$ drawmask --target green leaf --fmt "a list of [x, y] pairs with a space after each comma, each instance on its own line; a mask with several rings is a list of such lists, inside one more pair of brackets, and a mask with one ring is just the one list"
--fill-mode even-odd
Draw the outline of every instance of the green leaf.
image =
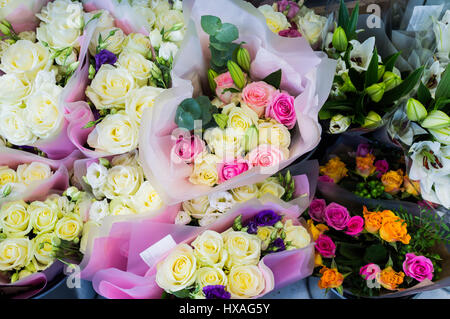
[[413, 72], [401, 83], [393, 89], [386, 92], [383, 97], [378, 103], [382, 105], [389, 105], [393, 103], [410, 92], [416, 85], [421, 78], [424, 68], [425, 67], [421, 67]]
[[376, 245], [369, 246], [366, 250], [363, 258], [365, 263], [371, 263], [380, 264], [385, 262], [387, 258], [388, 253], [386, 248], [381, 244], [374, 244]]
[[277, 89], [281, 88], [280, 87], [282, 75], [282, 70], [280, 69], [270, 74], [263, 79], [263, 81], [273, 86]]
[[432, 97], [428, 88], [421, 82], [420, 81], [417, 93], [417, 100], [421, 102], [423, 105], [427, 105], [430, 101]]
[[225, 42], [225, 43], [234, 41], [234, 40], [238, 39], [239, 35], [239, 32], [236, 26], [232, 24], [228, 23], [224, 23], [218, 31], [215, 37], [218, 41]]
[[366, 73], [365, 74], [365, 88], [366, 88], [378, 82], [378, 55], [376, 47], [375, 46], [372, 57]]
[[440, 98], [450, 98], [450, 64], [448, 64], [445, 70], [441, 75], [441, 79], [436, 89], [435, 96], [436, 100]]
[[201, 17], [201, 26], [204, 31], [208, 34], [212, 36], [215, 36], [222, 26], [222, 22], [221, 22], [220, 18], [210, 15], [206, 15]]
[[[437, 99], [433, 109], [435, 110], [439, 110], [444, 108], [446, 105], [450, 104], [450, 99], [442, 97], [438, 98], [440, 99]], [[447, 110], [446, 112], [447, 114], [450, 110]]]
[[358, 19], [359, 11], [359, 3], [357, 2], [353, 10], [348, 23], [346, 32], [348, 40], [349, 41], [355, 38], [356, 36], [356, 28]]
[[186, 289], [185, 289], [178, 291], [174, 292], [170, 292], [176, 297], [182, 299], [186, 299], [190, 297], [190, 290]]
[[341, 26], [346, 32], [347, 34], [347, 29], [349, 22], [349, 13], [347, 8], [343, 0], [340, 1], [340, 6], [338, 16], [338, 26]]
[[211, 102], [207, 96], [200, 96], [195, 99], [199, 105], [201, 110], [201, 118], [203, 122], [202, 124], [205, 125], [209, 123], [212, 119], [212, 115], [218, 112], [217, 107], [214, 106]]
[[365, 249], [360, 244], [342, 243], [341, 243], [339, 247], [339, 253], [344, 257], [351, 260], [356, 260], [360, 261], [362, 258]]
[[387, 57], [385, 61], [384, 60], [385, 72], [387, 71], [392, 72], [393, 68], [395, 65], [396, 61], [400, 55], [401, 53], [401, 51], [400, 51], [396, 53]]
[[355, 122], [361, 125], [363, 125], [365, 121], [365, 117], [364, 102], [365, 94], [361, 94], [355, 104]]
[[217, 114], [213, 114], [213, 117], [215, 121], [220, 128], [225, 129], [228, 120], [228, 116], [225, 114], [219, 113], [215, 113]]
[[196, 100], [191, 98], [189, 98], [182, 101], [178, 107], [176, 112], [175, 119], [175, 123], [180, 127], [185, 128], [189, 130], [194, 130], [194, 122], [196, 119], [200, 119], [202, 115], [202, 111], [200, 106]]
[[363, 91], [364, 89], [365, 79], [362, 73], [360, 73], [354, 69], [352, 68], [350, 68], [348, 72], [350, 79], [353, 84], [358, 91]]
[[325, 120], [329, 119], [334, 115], [331, 112], [322, 108], [319, 112], [319, 119], [321, 120]]
[[341, 295], [343, 295], [344, 292], [343, 287], [341, 284], [340, 286], [336, 288], [337, 292]]

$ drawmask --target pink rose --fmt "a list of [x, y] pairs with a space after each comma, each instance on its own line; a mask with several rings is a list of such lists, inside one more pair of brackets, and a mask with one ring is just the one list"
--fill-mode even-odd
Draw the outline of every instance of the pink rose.
[[327, 175], [323, 175], [318, 177], [318, 181], [322, 182], [333, 183], [334, 183], [334, 180], [328, 176]]
[[340, 205], [336, 203], [331, 203], [326, 207], [325, 212], [325, 220], [328, 225], [328, 226], [332, 227], [337, 230], [341, 230], [345, 229], [347, 225], [350, 218], [349, 212], [348, 211], [345, 207]]
[[241, 174], [246, 171], [249, 170], [250, 166], [249, 163], [244, 160], [240, 159], [234, 159], [233, 161], [226, 163], [222, 163], [218, 164], [217, 168], [218, 170], [219, 181], [220, 183], [230, 179], [236, 176]]
[[248, 153], [247, 157], [249, 162], [252, 166], [256, 166], [267, 167], [279, 164], [279, 163], [287, 158], [286, 154], [287, 150], [283, 151], [276, 147], [272, 145], [266, 144], [261, 144], [250, 152]]
[[297, 118], [296, 117], [296, 113], [294, 103], [294, 97], [285, 92], [278, 92], [274, 94], [271, 104], [266, 108], [265, 115], [266, 118], [272, 118], [284, 125], [289, 129], [291, 129], [295, 126]]
[[272, 101], [272, 97], [277, 90], [272, 86], [263, 81], [253, 82], [248, 85], [243, 89], [242, 94], [242, 98], [245, 103], [261, 117], [264, 113], [266, 108]]
[[315, 199], [310, 203], [309, 210], [309, 214], [312, 219], [317, 222], [323, 222], [325, 221], [324, 214], [326, 206], [326, 204], [325, 200], [321, 199]]
[[186, 136], [181, 134], [176, 141], [172, 149], [172, 154], [176, 157], [187, 163], [193, 162], [194, 157], [202, 152], [205, 148], [205, 142], [195, 135], [190, 135]]
[[413, 253], [407, 253], [406, 258], [403, 264], [403, 270], [406, 275], [415, 279], [420, 282], [426, 279], [432, 280], [433, 276], [434, 269], [431, 260], [423, 256], [417, 256]]
[[347, 224], [347, 228], [345, 232], [347, 234], [353, 236], [357, 235], [362, 232], [362, 231], [364, 227], [364, 219], [360, 216], [354, 216], [350, 218]]
[[326, 235], [322, 234], [321, 233], [315, 242], [315, 249], [319, 252], [321, 256], [327, 258], [331, 258], [335, 256], [336, 245], [334, 243], [330, 237]]
[[368, 264], [360, 268], [360, 275], [366, 280], [373, 280], [376, 278], [377, 274], [381, 272], [381, 271], [380, 267], [377, 264], [371, 263]]
[[217, 86], [216, 89], [216, 94], [221, 101], [227, 104], [231, 102], [232, 96], [232, 92], [228, 91], [227, 92], [223, 92], [223, 90], [229, 88], [233, 88], [237, 89], [231, 76], [229, 72], [228, 72], [220, 74], [216, 78], [215, 76], [214, 82], [215, 80]]

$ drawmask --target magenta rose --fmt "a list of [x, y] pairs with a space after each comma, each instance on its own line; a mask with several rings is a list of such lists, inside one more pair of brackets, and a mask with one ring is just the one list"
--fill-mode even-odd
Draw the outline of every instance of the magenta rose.
[[276, 89], [272, 86], [263, 81], [253, 82], [248, 85], [243, 89], [242, 94], [242, 98], [245, 103], [250, 108], [257, 113], [260, 118], [265, 112], [266, 107], [270, 104], [272, 100], [272, 96], [276, 93]]
[[331, 258], [335, 256], [336, 245], [334, 243], [330, 237], [326, 235], [322, 234], [321, 233], [315, 242], [315, 249], [319, 252], [321, 256], [327, 258]]
[[221, 75], [216, 76], [214, 80], [216, 83], [216, 94], [221, 101], [225, 103], [230, 103], [232, 98], [232, 92], [228, 91], [224, 92], [223, 91], [228, 88], [233, 88], [237, 89], [231, 76], [229, 72], [228, 72], [220, 74]]
[[364, 227], [364, 219], [360, 216], [354, 216], [350, 218], [347, 224], [347, 228], [345, 232], [347, 234], [353, 236], [355, 236], [361, 233]]
[[381, 269], [377, 264], [371, 263], [368, 264], [360, 268], [360, 275], [366, 280], [372, 280], [376, 278], [377, 274], [381, 272]]
[[291, 28], [279, 31], [279, 33], [278, 34], [283, 37], [293, 38], [300, 37], [301, 37], [301, 33], [295, 28], [291, 27]]
[[374, 165], [376, 168], [376, 172], [378, 172], [377, 177], [380, 178], [381, 178], [381, 176], [389, 170], [389, 165], [387, 161], [385, 160], [377, 160], [374, 164]]
[[250, 166], [249, 163], [244, 160], [240, 159], [234, 159], [233, 161], [225, 163], [221, 163], [217, 165], [219, 180], [220, 184], [221, 183], [234, 177], [241, 174], [246, 171], [249, 170]]
[[326, 175], [322, 175], [318, 177], [318, 181], [322, 182], [333, 183], [334, 183], [334, 180], [330, 177]]
[[324, 214], [326, 206], [326, 204], [325, 200], [321, 199], [315, 199], [310, 203], [309, 210], [309, 214], [312, 219], [317, 222], [323, 222], [325, 221]]
[[283, 160], [287, 159], [288, 155], [288, 150], [282, 150], [272, 145], [266, 144], [262, 144], [257, 147], [248, 153], [247, 157], [249, 162], [253, 166], [270, 167], [278, 164]]
[[328, 225], [329, 226], [337, 230], [341, 230], [345, 229], [347, 225], [350, 218], [349, 212], [348, 212], [347, 208], [336, 203], [331, 203], [326, 207], [324, 215], [325, 215], [325, 220]]
[[282, 0], [283, 1], [278, 1], [277, 4], [278, 11], [284, 13], [289, 20], [294, 18], [300, 9], [299, 5], [294, 1]]
[[357, 148], [356, 155], [358, 157], [364, 157], [368, 154], [371, 153], [371, 149], [369, 144], [365, 143], [360, 143]]
[[295, 126], [297, 118], [294, 103], [294, 97], [285, 92], [276, 92], [273, 97], [271, 104], [266, 108], [265, 115], [266, 118], [272, 118], [284, 125], [289, 129], [291, 129]]
[[176, 157], [187, 163], [191, 163], [196, 155], [200, 154], [205, 149], [205, 145], [204, 141], [199, 138], [199, 137], [195, 135], [191, 135], [187, 136], [180, 135], [172, 149], [172, 154]]
[[423, 256], [417, 256], [413, 253], [407, 253], [406, 258], [403, 264], [403, 270], [406, 275], [415, 279], [420, 282], [426, 279], [432, 280], [433, 276], [434, 269], [431, 260]]

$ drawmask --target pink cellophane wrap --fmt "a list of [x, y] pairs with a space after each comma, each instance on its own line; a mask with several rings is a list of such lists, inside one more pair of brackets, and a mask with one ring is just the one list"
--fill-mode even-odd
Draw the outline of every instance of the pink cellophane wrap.
[[39, 25], [39, 19], [34, 15], [40, 12], [43, 7], [50, 1], [48, 0], [10, 0], [8, 5], [0, 10], [0, 20], [5, 19], [10, 22], [13, 28], [16, 33], [33, 30]]
[[5, 198], [0, 199], [0, 204], [6, 201], [22, 199], [26, 201], [43, 200], [51, 190], [62, 191], [69, 187], [69, 171], [72, 169], [74, 161], [81, 158], [82, 156], [81, 152], [77, 150], [73, 151], [69, 156], [61, 160], [52, 160], [28, 152], [4, 147], [0, 147], [0, 166], [7, 166], [12, 169], [16, 170], [18, 165], [25, 164], [29, 164], [33, 162], [39, 162], [49, 165], [53, 172], [53, 175], [48, 179], [40, 181], [35, 181], [28, 185], [17, 184], [12, 187], [12, 192]]
[[[153, 107], [144, 111], [140, 134], [140, 157], [146, 176], [167, 204], [175, 203], [216, 192], [259, 182], [292, 163], [301, 156], [316, 147], [320, 141], [321, 127], [318, 122], [318, 112], [328, 96], [334, 75], [336, 62], [327, 58], [323, 53], [315, 53], [304, 38], [286, 38], [273, 34], [266, 25], [264, 17], [257, 9], [250, 4], [240, 0], [226, 0], [214, 1], [200, 0], [194, 1], [183, 1], [185, 20], [189, 21], [185, 38], [175, 59], [172, 75], [172, 88], [165, 91], [158, 96]], [[239, 28], [240, 36], [237, 42], [245, 41], [244, 45], [249, 51], [252, 59], [251, 70], [252, 79], [259, 80], [282, 68], [282, 79], [281, 88], [295, 96], [295, 105], [297, 116], [297, 124], [292, 131], [292, 141], [289, 148], [291, 156], [272, 169], [261, 170], [257, 167], [214, 187], [191, 184], [188, 179], [193, 168], [186, 163], [175, 163], [171, 161], [170, 151], [175, 142], [171, 135], [173, 130], [177, 127], [174, 121], [176, 109], [182, 100], [201, 94], [201, 87], [207, 87], [207, 80], [206, 76], [209, 64], [209, 38], [200, 26], [201, 15], [217, 15], [224, 22], [235, 24]], [[192, 57], [199, 57], [193, 61]]]
[[[128, 221], [114, 224], [107, 235], [96, 239], [90, 253], [91, 257], [89, 261], [84, 267], [81, 275], [83, 279], [92, 280], [94, 288], [99, 294], [108, 298], [138, 299], [155, 298], [160, 298], [163, 291], [155, 282], [156, 270], [157, 263], [164, 259], [174, 247], [167, 247], [167, 251], [149, 265], [141, 259], [140, 253], [168, 235], [172, 237], [176, 244], [190, 243], [199, 235], [207, 229], [222, 232], [230, 228], [236, 216], [243, 215], [244, 221], [254, 216], [263, 209], [273, 209], [283, 214], [286, 218], [293, 219], [295, 224], [299, 224], [298, 218], [302, 212], [298, 206], [290, 205], [272, 196], [267, 196], [261, 200], [255, 199], [237, 205], [209, 226], [205, 227], [196, 227], [163, 223], [153, 220]], [[314, 246], [311, 244], [305, 248], [281, 252], [268, 255], [262, 258], [258, 266], [263, 273], [266, 282], [266, 286], [261, 296], [269, 292], [311, 275], [314, 267]]]

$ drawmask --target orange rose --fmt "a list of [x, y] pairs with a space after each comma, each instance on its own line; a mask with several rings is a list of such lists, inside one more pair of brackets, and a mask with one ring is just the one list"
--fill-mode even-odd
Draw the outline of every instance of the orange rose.
[[399, 289], [397, 287], [402, 284], [404, 279], [405, 275], [402, 271], [398, 272], [394, 271], [392, 267], [390, 266], [388, 267], [377, 274], [377, 281], [385, 288], [389, 290], [395, 290]]
[[376, 233], [380, 229], [382, 222], [382, 217], [380, 213], [378, 212], [369, 212], [366, 207], [365, 205], [363, 209], [363, 214], [365, 221], [365, 228], [368, 232], [372, 233]]
[[345, 163], [342, 162], [339, 157], [336, 157], [332, 158], [327, 162], [325, 166], [320, 166], [320, 173], [321, 175], [325, 175], [333, 179], [334, 183], [338, 183], [343, 177], [347, 176], [348, 169], [346, 168]]
[[357, 158], [356, 156], [356, 170], [359, 175], [365, 178], [369, 176], [375, 172], [376, 168], [373, 163], [374, 163], [375, 157], [373, 154], [369, 153], [366, 156], [362, 157], [358, 156]]
[[329, 229], [326, 225], [322, 224], [320, 224], [314, 225], [313, 220], [309, 219], [307, 222], [308, 227], [313, 237], [313, 240], [316, 241], [319, 236]]
[[395, 216], [384, 217], [382, 220], [382, 224], [379, 231], [380, 237], [384, 240], [388, 242], [394, 242], [399, 241], [405, 244], [409, 244], [411, 237], [407, 232], [407, 224], [401, 219], [391, 212], [389, 210], [384, 212], [390, 212]]
[[321, 289], [332, 288], [336, 288], [342, 285], [344, 278], [342, 274], [338, 272], [336, 268], [331, 269], [324, 266], [320, 271], [322, 275], [318, 283], [319, 288]]
[[414, 181], [409, 179], [408, 175], [405, 175], [403, 181], [404, 191], [414, 196], [418, 196], [420, 192], [420, 181]]
[[403, 173], [401, 169], [400, 169], [396, 171], [389, 171], [381, 176], [381, 181], [384, 186], [384, 191], [392, 195], [396, 194], [400, 189], [403, 182]]
[[323, 266], [323, 262], [322, 257], [320, 254], [321, 253], [315, 252], [314, 264], [315, 262], [314, 268], [321, 266]]

